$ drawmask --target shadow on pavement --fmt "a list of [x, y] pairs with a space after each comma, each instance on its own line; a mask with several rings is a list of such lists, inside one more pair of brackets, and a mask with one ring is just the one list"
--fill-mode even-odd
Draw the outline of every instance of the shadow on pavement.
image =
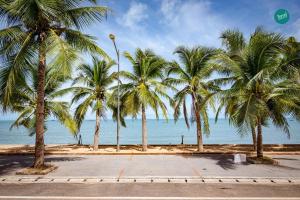
[[296, 161], [294, 160], [298, 160], [300, 159], [290, 158], [277, 157], [273, 157], [273, 159], [280, 160], [291, 160]]
[[87, 158], [79, 157], [49, 157], [44, 159], [46, 160], [44, 161], [49, 162], [58, 162], [73, 161], [78, 161], [86, 159]]
[[198, 158], [206, 159], [215, 160], [217, 165], [221, 167], [225, 170], [234, 170], [237, 166], [242, 165], [248, 165], [251, 163], [241, 163], [237, 164], [233, 162], [233, 155], [223, 154], [204, 154], [202, 155], [183, 155], [184, 157], [192, 159], [200, 159]]
[[0, 175], [4, 175], [9, 174], [19, 169], [31, 166], [34, 160], [32, 156], [0, 156]]
[[[24, 168], [32, 166], [34, 159], [34, 157], [32, 156], [26, 155], [20, 156], [22, 155], [17, 155], [15, 156], [12, 155], [8, 156], [0, 156], [0, 175], [5, 175], [13, 173], [18, 170]], [[45, 162], [58, 162], [75, 161], [82, 160], [86, 158], [80, 157], [46, 157], [45, 160]]]

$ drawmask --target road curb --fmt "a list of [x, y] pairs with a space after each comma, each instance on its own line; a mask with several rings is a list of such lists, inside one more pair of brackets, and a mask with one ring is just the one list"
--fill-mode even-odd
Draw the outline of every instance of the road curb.
[[211, 183], [230, 184], [300, 184], [300, 177], [293, 178], [289, 177], [236, 177], [169, 177], [164, 176], [160, 177], [124, 177], [120, 178], [116, 177], [0, 177], [0, 183], [4, 184], [9, 183], [20, 183], [24, 184], [29, 183], [78, 183], [82, 184], [101, 183], [180, 183], [184, 184], [195, 183], [207, 184]]

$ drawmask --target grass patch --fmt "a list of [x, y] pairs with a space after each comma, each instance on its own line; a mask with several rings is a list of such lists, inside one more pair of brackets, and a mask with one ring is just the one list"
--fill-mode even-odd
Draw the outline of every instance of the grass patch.
[[18, 175], [45, 175], [57, 169], [59, 167], [52, 165], [45, 165], [40, 168], [35, 168], [31, 167], [23, 169], [15, 173]]
[[265, 157], [260, 158], [256, 157], [247, 157], [247, 161], [252, 164], [262, 164], [275, 165], [279, 165], [279, 162], [278, 161], [273, 159], [269, 157], [263, 156]]

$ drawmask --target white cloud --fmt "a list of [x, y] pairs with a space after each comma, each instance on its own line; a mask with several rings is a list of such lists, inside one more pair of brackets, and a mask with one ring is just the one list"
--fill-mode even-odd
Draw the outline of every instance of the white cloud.
[[118, 19], [118, 22], [119, 24], [130, 28], [135, 29], [139, 27], [142, 21], [148, 18], [147, 9], [148, 9], [147, 5], [139, 2], [132, 1], [128, 10], [122, 17]]
[[[177, 56], [173, 54], [174, 49], [180, 45], [185, 45], [190, 46], [199, 45], [219, 47], [221, 43], [219, 39], [220, 32], [227, 28], [233, 28], [230, 24], [226, 23], [226, 19], [214, 12], [211, 8], [211, 4], [205, 1], [200, 1], [188, 0], [184, 1], [178, 0], [162, 0], [159, 9], [151, 7], [139, 2], [132, 1], [128, 10], [125, 10], [125, 14], [116, 19], [117, 24], [107, 23], [102, 27], [98, 26], [93, 29], [93, 32], [103, 33], [99, 35], [99, 44], [115, 59], [114, 49], [108, 37], [108, 33], [115, 33], [117, 40], [117, 45], [121, 52], [128, 51], [133, 54], [136, 48], [150, 48], [156, 53], [169, 60], [177, 59]], [[132, 70], [131, 64], [122, 56], [120, 61], [122, 70]], [[154, 118], [154, 114], [151, 110], [147, 110], [147, 114], [150, 118]], [[168, 107], [170, 118], [172, 118], [173, 110]], [[151, 20], [145, 20], [151, 16]], [[95, 116], [90, 115], [91, 119]]]
[[163, 0], [161, 4], [161, 6], [160, 10], [163, 14], [166, 19], [166, 20], [170, 21], [174, 19], [175, 15], [175, 13], [173, 11], [176, 7], [178, 3], [178, 0]]
[[231, 26], [220, 16], [212, 10], [210, 2], [206, 1], [197, 1], [189, 0], [185, 1], [175, 0], [174, 1], [168, 0], [163, 0], [160, 9], [163, 16], [162, 22], [173, 31], [169, 31], [170, 38], [176, 43], [179, 41], [185, 44], [199, 44], [211, 46], [219, 46], [220, 44], [218, 39], [221, 32], [225, 29]]
[[[131, 28], [127, 29], [123, 29], [119, 27], [110, 27], [112, 31], [121, 36], [119, 41], [122, 48], [133, 53], [135, 48], [139, 47], [143, 49], [150, 48], [159, 54], [169, 59], [173, 59], [176, 57], [172, 53], [177, 46], [182, 45], [192, 46], [197, 45], [202, 45], [219, 47], [221, 43], [219, 39], [220, 33], [227, 28], [231, 28], [230, 24], [226, 23], [225, 19], [213, 11], [209, 2], [205, 1], [200, 1], [188, 0], [184, 1], [178, 0], [162, 0], [158, 11], [151, 22], [151, 26], [155, 26], [155, 29], [150, 29], [150, 26], [141, 26], [142, 22], [148, 17], [148, 12], [156, 12], [144, 4], [133, 1], [127, 11], [122, 17], [117, 19], [118, 23]], [[139, 28], [138, 35], [135, 28]]]

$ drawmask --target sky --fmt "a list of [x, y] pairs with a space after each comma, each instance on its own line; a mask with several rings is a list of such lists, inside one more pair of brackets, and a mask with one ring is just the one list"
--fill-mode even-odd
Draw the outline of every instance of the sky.
[[[227, 29], [239, 29], [248, 38], [257, 26], [262, 26], [267, 30], [282, 33], [285, 37], [293, 36], [300, 40], [300, 0], [216, 0], [212, 1], [208, 0], [99, 0], [97, 4], [109, 7], [111, 10], [106, 19], [83, 30], [83, 32], [97, 37], [97, 43], [103, 49], [115, 60], [116, 57], [111, 40], [107, 37], [112, 32], [116, 37], [116, 43], [121, 52], [127, 51], [133, 53], [137, 47], [144, 49], [149, 48], [159, 55], [168, 60], [175, 60], [177, 59], [173, 52], [176, 47], [182, 45], [192, 47], [198, 45], [221, 48], [222, 44], [219, 38], [221, 32]], [[289, 21], [285, 24], [278, 24], [274, 19], [274, 14], [279, 9], [286, 9], [290, 15]], [[121, 57], [120, 64], [122, 70], [127, 70], [131, 71], [130, 63], [123, 57]], [[0, 114], [0, 120], [14, 119], [17, 115], [12, 113]], [[154, 114], [151, 110], [147, 110], [148, 118], [155, 118]], [[89, 112], [86, 119], [94, 119], [94, 114]], [[214, 118], [214, 113], [210, 108], [209, 113], [209, 117]], [[172, 119], [172, 110], [169, 108], [169, 115]], [[72, 97], [68, 96], [64, 99], [69, 99]]]

